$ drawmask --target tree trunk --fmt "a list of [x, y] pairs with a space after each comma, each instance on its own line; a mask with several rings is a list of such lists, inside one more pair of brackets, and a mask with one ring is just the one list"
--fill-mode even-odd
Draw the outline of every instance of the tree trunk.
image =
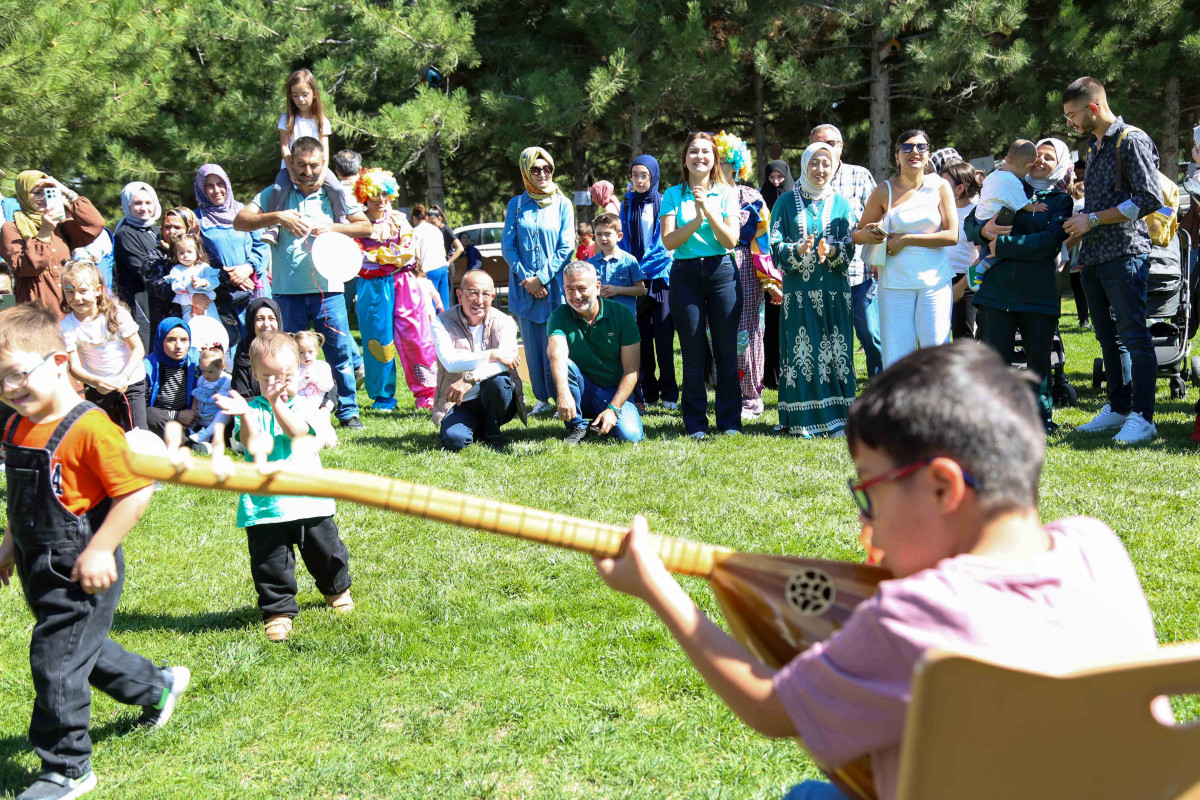
[[1164, 84], [1164, 107], [1165, 121], [1161, 138], [1158, 143], [1160, 162], [1160, 171], [1173, 180], [1178, 180], [1180, 122], [1181, 113], [1180, 90], [1180, 80], [1177, 72], [1170, 72]]
[[635, 103], [631, 105], [630, 118], [630, 143], [631, 151], [630, 162], [642, 154], [643, 136], [642, 122], [638, 105]]
[[890, 68], [880, 63], [880, 49], [888, 39], [881, 25], [877, 21], [872, 30], [872, 47], [870, 53], [869, 162], [869, 167], [877, 181], [881, 182], [889, 177], [890, 169], [891, 118], [890, 111]]
[[430, 205], [436, 205], [445, 210], [445, 197], [439, 144], [436, 133], [430, 140], [425, 149], [425, 155], [427, 182], [427, 197]]
[[[582, 132], [572, 139], [573, 168], [575, 181], [574, 182], [575, 190], [585, 192], [589, 189], [587, 171], [586, 146], [584, 143]], [[590, 214], [586, 215], [577, 214], [577, 219], [583, 220], [592, 218]]]
[[761, 186], [765, 181], [767, 163], [770, 159], [768, 157], [765, 123], [764, 79], [762, 75], [756, 71], [754, 82], [754, 132], [755, 138], [758, 182]]
[[397, 182], [398, 194], [396, 201], [397, 208], [410, 208], [410, 205], [405, 173], [401, 172], [397, 172], [395, 176]]

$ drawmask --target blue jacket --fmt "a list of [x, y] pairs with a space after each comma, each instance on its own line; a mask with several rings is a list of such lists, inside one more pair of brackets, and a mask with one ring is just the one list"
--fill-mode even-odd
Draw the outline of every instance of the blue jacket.
[[[565, 196], [557, 193], [551, 203], [543, 207], [523, 192], [508, 202], [502, 238], [502, 254], [510, 266], [509, 313], [536, 323], [546, 323], [551, 312], [563, 302], [561, 271], [572, 259], [575, 247], [575, 222], [573, 205]], [[525, 290], [521, 282], [536, 275], [549, 292], [547, 297], [537, 300]]]
[[222, 268], [250, 264], [264, 284], [270, 262], [270, 246], [262, 240], [259, 231], [247, 233], [234, 230], [231, 226], [215, 223], [208, 219], [200, 217], [200, 233], [207, 253], [211, 258], [212, 266]]
[[[667, 250], [662, 240], [660, 221], [656, 212], [654, 219], [651, 238], [646, 244], [639, 264], [645, 280], [661, 279], [669, 285], [669, 276], [674, 257], [671, 251]], [[622, 228], [626, 233], [618, 243], [621, 248], [632, 254], [631, 239], [628, 233], [632, 225], [640, 225], [639, 221], [630, 220], [630, 203], [627, 197], [622, 203], [620, 213]]]

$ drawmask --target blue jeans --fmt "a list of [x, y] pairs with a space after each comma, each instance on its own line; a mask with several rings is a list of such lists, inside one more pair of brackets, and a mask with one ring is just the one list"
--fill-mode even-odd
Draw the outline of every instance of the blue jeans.
[[693, 259], [677, 259], [672, 266], [669, 299], [670, 310], [679, 338], [682, 360], [682, 392], [680, 406], [686, 432], [690, 435], [707, 429], [707, 395], [704, 376], [708, 349], [706, 326], [711, 335], [712, 352], [716, 370], [715, 413], [718, 430], [741, 430], [741, 393], [737, 361], [737, 335], [743, 301], [742, 292], [732, 256], [727, 255]]
[[518, 407], [513, 380], [507, 374], [501, 373], [479, 383], [479, 393], [472, 399], [454, 406], [443, 418], [440, 425], [440, 441], [445, 449], [457, 452], [478, 440], [493, 448], [501, 448], [504, 443], [500, 428], [516, 415]]
[[352, 340], [343, 293], [311, 293], [292, 295], [275, 295], [274, 299], [281, 308], [283, 329], [291, 334], [307, 328], [311, 324], [312, 328], [324, 336], [323, 353], [332, 370], [338, 397], [336, 416], [341, 422], [359, 415], [356, 397], [356, 385], [350, 344]]
[[865, 352], [868, 379], [882, 370], [882, 357], [877, 297], [877, 283], [869, 274], [862, 283], [851, 287], [852, 299], [852, 319], [856, 335]]
[[451, 307], [448, 269], [448, 265], [430, 270], [426, 273], [426, 277], [433, 283], [440, 295], [443, 309], [448, 309]]
[[530, 376], [530, 381], [535, 398], [541, 402], [547, 402], [554, 384], [551, 376], [547, 352], [548, 340], [547, 322], [536, 323], [524, 317], [516, 316]]
[[792, 787], [784, 796], [783, 800], [850, 800], [845, 794], [832, 784], [821, 781], [806, 781]]
[[[568, 359], [567, 364], [569, 388], [575, 403], [577, 412], [575, 418], [565, 423], [568, 430], [587, 424], [587, 418], [594, 419], [608, 407], [617, 391], [616, 387], [605, 387], [592, 382], [582, 373], [574, 362]], [[620, 441], [638, 443], [644, 438], [643, 426], [640, 415], [632, 401], [627, 399], [620, 408], [617, 421], [609, 434]]]
[[1081, 274], [1082, 282], [1097, 340], [1101, 347], [1106, 375], [1108, 402], [1114, 412], [1125, 414], [1138, 411], [1148, 422], [1153, 420], [1157, 374], [1157, 358], [1147, 324], [1147, 289], [1149, 262], [1147, 254], [1124, 257], [1083, 267]]

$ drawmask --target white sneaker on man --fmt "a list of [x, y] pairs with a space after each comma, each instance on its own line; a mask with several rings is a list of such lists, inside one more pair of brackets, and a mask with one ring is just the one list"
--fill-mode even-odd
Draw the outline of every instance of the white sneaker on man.
[[1125, 424], [1129, 415], [1114, 412], [1109, 404], [1105, 404], [1098, 414], [1090, 421], [1075, 428], [1074, 430], [1087, 433], [1121, 429]]
[[537, 401], [533, 408], [529, 411], [529, 415], [534, 416], [538, 416], [551, 413], [555, 410], [555, 406], [545, 401]]
[[1112, 441], [1124, 444], [1138, 444], [1157, 436], [1157, 430], [1155, 425], [1147, 420], [1138, 412], [1131, 412], [1124, 424]]

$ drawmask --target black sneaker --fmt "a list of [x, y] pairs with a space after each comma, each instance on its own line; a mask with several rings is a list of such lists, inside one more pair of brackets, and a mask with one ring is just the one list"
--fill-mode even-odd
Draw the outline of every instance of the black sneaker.
[[190, 670], [186, 667], [169, 667], [164, 670], [167, 682], [163, 696], [157, 705], [144, 707], [144, 711], [138, 721], [139, 725], [155, 729], [162, 728], [169, 720], [179, 699], [188, 689], [190, 682]]
[[79, 797], [95, 788], [97, 784], [97, 779], [93, 770], [78, 778], [72, 779], [56, 772], [43, 772], [34, 783], [18, 796], [16, 800], [66, 800]]
[[357, 415], [348, 418], [340, 422], [341, 426], [353, 430], [363, 430], [365, 427]]
[[586, 424], [581, 424], [569, 430], [563, 441], [569, 445], [576, 445], [582, 442], [589, 432], [589, 426]]

